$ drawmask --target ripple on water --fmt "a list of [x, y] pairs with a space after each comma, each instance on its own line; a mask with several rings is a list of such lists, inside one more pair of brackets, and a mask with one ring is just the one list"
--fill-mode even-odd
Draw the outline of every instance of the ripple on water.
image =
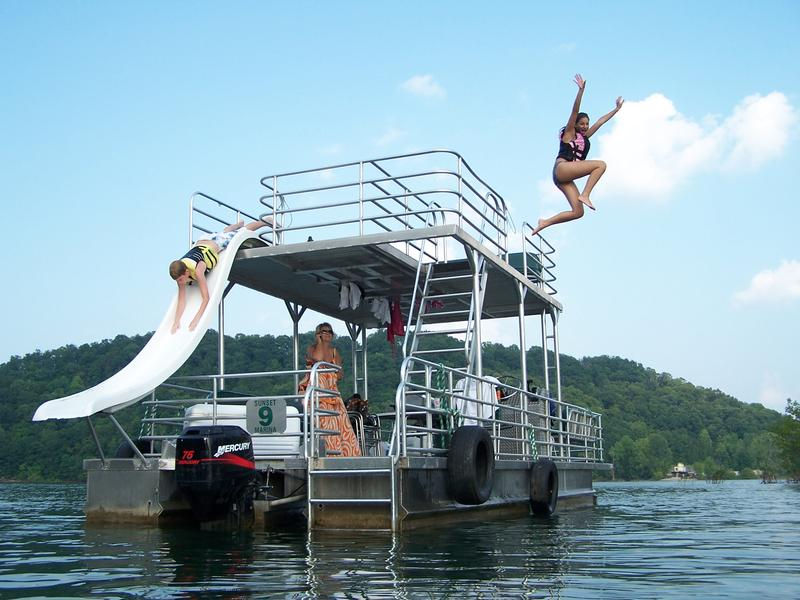
[[301, 530], [231, 533], [143, 528], [86, 529], [82, 514], [84, 487], [65, 485], [41, 486], [0, 484], [0, 596], [84, 597], [125, 598], [243, 597], [387, 597], [674, 598], [694, 597], [791, 598], [800, 587], [800, 523], [798, 486], [782, 485], [763, 486], [754, 482], [727, 482], [722, 484], [655, 482], [599, 484], [597, 508], [564, 513], [548, 520], [525, 518], [434, 528], [394, 536], [384, 533], [307, 533]]

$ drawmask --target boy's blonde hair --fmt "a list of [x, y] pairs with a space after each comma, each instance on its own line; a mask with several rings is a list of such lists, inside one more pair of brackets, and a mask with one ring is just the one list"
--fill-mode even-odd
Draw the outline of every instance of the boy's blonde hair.
[[173, 280], [177, 280], [181, 276], [187, 271], [187, 266], [180, 260], [175, 260], [170, 263], [169, 270], [170, 275]]

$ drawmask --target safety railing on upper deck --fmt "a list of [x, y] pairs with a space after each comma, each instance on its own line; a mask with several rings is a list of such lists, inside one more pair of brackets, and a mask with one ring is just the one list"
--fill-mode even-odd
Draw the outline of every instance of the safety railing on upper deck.
[[[264, 215], [255, 215], [252, 211], [248, 212], [209, 195], [198, 191], [192, 194], [190, 198], [189, 215], [189, 247], [197, 241], [207, 235], [221, 230], [228, 226], [241, 221], [254, 221], [262, 219]], [[280, 242], [280, 232], [274, 221], [269, 229], [260, 230], [259, 236], [268, 243]]]
[[[512, 225], [506, 203], [502, 196], [480, 178], [458, 153], [446, 149], [421, 152], [352, 162], [262, 177], [261, 183], [270, 193], [262, 196], [257, 210], [245, 210], [201, 192], [195, 192], [190, 199], [189, 243], [241, 220], [266, 220], [272, 224], [260, 231], [260, 237], [269, 244], [280, 244], [332, 238], [425, 228], [447, 224], [456, 224], [483, 244], [495, 255], [511, 264], [547, 293], [555, 294], [555, 249], [540, 235], [530, 236], [531, 226], [524, 223], [520, 233], [512, 238]], [[446, 239], [410, 240], [396, 245], [414, 259], [426, 262], [448, 260]], [[510, 252], [510, 246], [522, 246], [522, 252]]]
[[524, 221], [521, 232], [522, 242], [522, 264], [520, 270], [528, 279], [535, 282], [551, 295], [555, 295], [557, 291], [553, 285], [556, 280], [555, 271], [555, 248], [539, 234], [531, 235], [534, 226]]
[[449, 439], [458, 427], [465, 424], [482, 426], [490, 433], [498, 460], [532, 460], [545, 457], [565, 462], [598, 463], [603, 462], [602, 418], [600, 414], [570, 403], [550, 398], [545, 394], [525, 390], [516, 385], [486, 377], [477, 377], [446, 366], [411, 356], [404, 360], [401, 367], [401, 382], [398, 386], [395, 399], [397, 410], [390, 452], [396, 458], [410, 455], [442, 455], [448, 453]]
[[[481, 179], [458, 153], [447, 150], [427, 151], [352, 162], [273, 175], [263, 178], [260, 183], [270, 191], [260, 199], [268, 214], [280, 224], [283, 235], [305, 241], [305, 237], [321, 229], [326, 230], [323, 235], [354, 236], [427, 227], [432, 225], [457, 224], [497, 254], [504, 256], [508, 253], [509, 218], [505, 200]], [[432, 260], [441, 259], [445, 250], [443, 245], [434, 240], [428, 255]], [[407, 242], [408, 254], [421, 253], [421, 244]]]

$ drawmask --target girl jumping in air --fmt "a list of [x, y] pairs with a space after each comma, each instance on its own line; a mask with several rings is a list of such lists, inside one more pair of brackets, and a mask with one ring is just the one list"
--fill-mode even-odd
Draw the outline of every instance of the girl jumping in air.
[[[579, 89], [567, 125], [560, 131], [560, 147], [553, 170], [553, 181], [566, 197], [572, 210], [561, 212], [547, 219], [539, 219], [537, 227], [531, 232], [535, 235], [543, 229], [552, 225], [580, 218], [584, 213], [584, 204], [594, 211], [595, 209], [590, 199], [590, 193], [606, 169], [605, 162], [598, 160], [585, 160], [590, 148], [589, 138], [604, 124], [619, 111], [624, 101], [621, 96], [617, 98], [615, 109], [601, 117], [590, 128], [588, 114], [579, 111], [586, 82], [578, 73], [574, 79]], [[582, 192], [579, 191], [574, 181], [588, 175], [589, 177]]]

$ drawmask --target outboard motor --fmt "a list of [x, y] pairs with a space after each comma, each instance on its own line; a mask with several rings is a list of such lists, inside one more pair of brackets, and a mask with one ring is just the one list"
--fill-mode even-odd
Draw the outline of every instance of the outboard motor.
[[256, 480], [256, 473], [251, 435], [240, 427], [227, 425], [188, 426], [177, 439], [175, 476], [177, 485], [187, 498], [197, 519], [202, 522], [212, 521], [233, 517], [239, 522], [246, 512], [252, 513], [253, 488]]

